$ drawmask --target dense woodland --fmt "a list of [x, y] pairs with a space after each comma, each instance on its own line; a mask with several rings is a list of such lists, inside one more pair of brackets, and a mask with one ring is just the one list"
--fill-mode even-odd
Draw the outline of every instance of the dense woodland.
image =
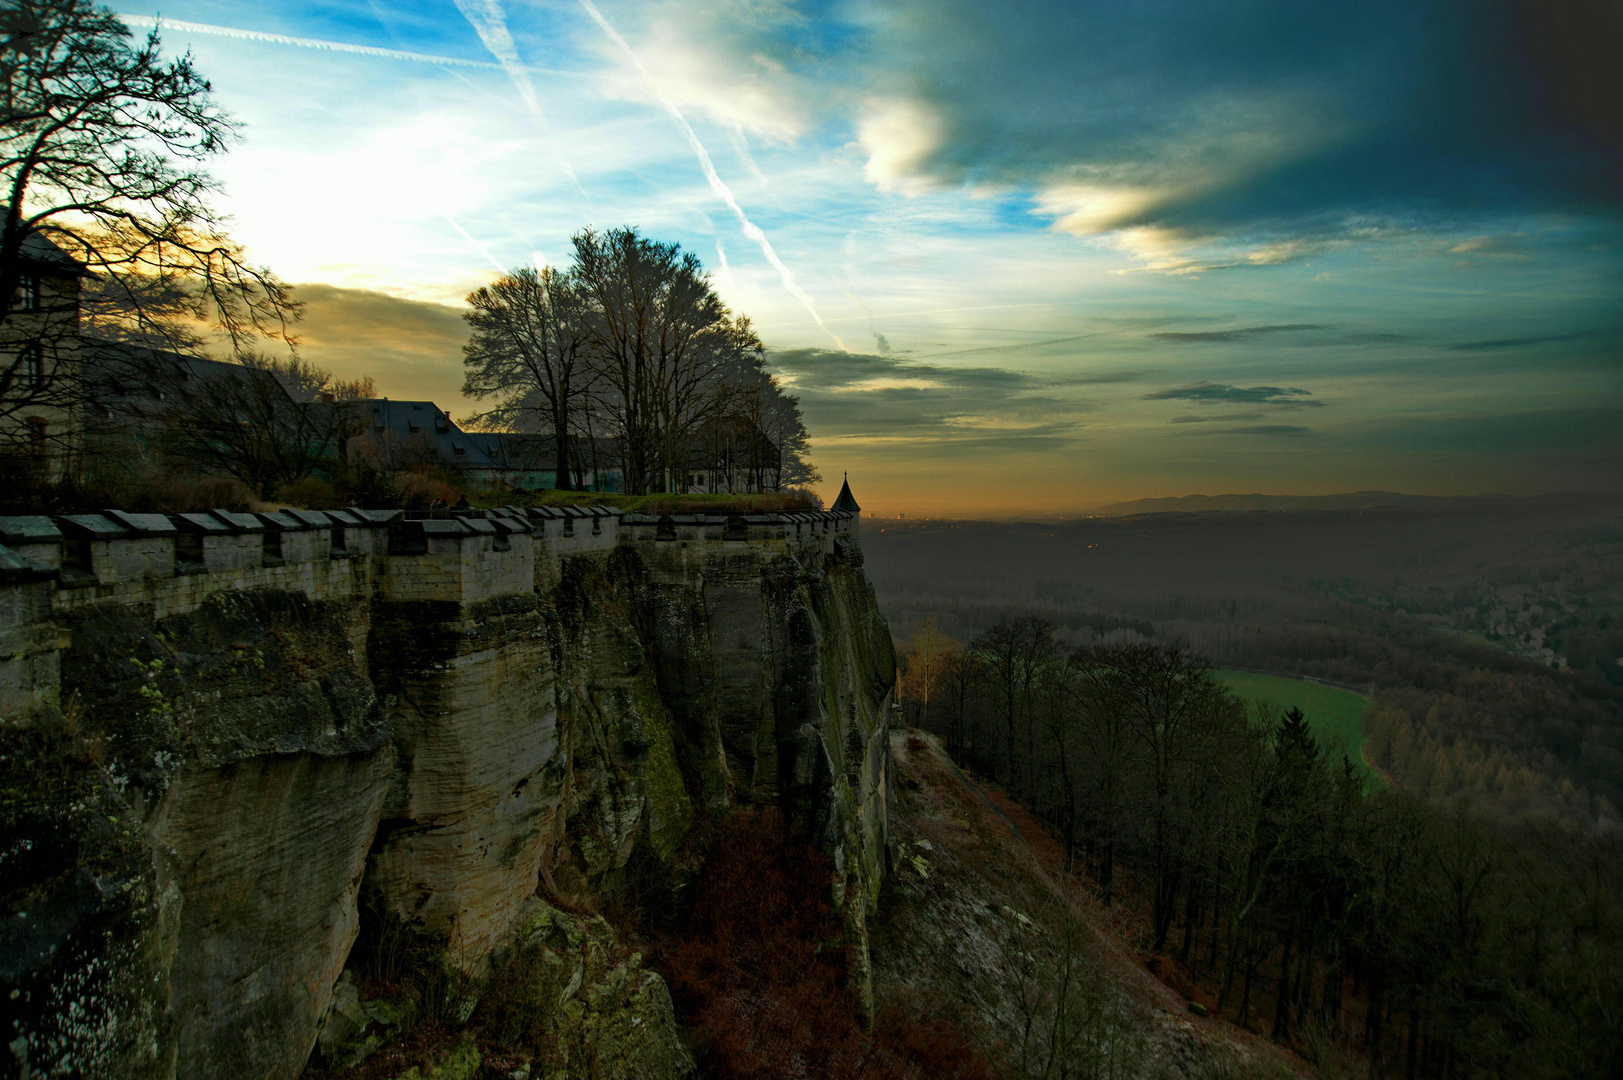
[[1615, 638], [1623, 594], [1623, 510], [1613, 501], [1572, 498], [1485, 503], [1462, 500], [1448, 513], [1183, 515], [1049, 525], [934, 523], [867, 530], [864, 546], [883, 609], [904, 635], [926, 619], [965, 642], [1003, 619], [1028, 616], [1048, 620], [1060, 649], [1152, 641], [1181, 643], [1221, 667], [1313, 678], [1354, 689], [1373, 700], [1365, 754], [1402, 788], [1427, 800], [1469, 797], [1479, 812], [1525, 824], [1557, 818], [1583, 828], [1615, 827], [1623, 798], [1623, 639]]
[[[1215, 989], [1221, 1011], [1240, 1023], [1291, 1044], [1334, 1039], [1382, 1076], [1614, 1076], [1623, 1064], [1623, 861], [1619, 831], [1551, 814], [1507, 815], [1469, 797], [1470, 782], [1445, 786], [1453, 798], [1430, 798], [1401, 789], [1369, 791], [1349, 761], [1324, 752], [1299, 711], [1282, 715], [1240, 703], [1211, 677], [1206, 663], [1182, 647], [1146, 642], [1064, 648], [1045, 618], [1027, 615], [1002, 618], [963, 647], [926, 623], [905, 647], [909, 718], [940, 734], [953, 756], [1045, 818], [1062, 839], [1078, 880], [1110, 903], [1143, 905], [1151, 931], [1143, 947]], [[1455, 698], [1421, 689], [1382, 698], [1377, 733], [1391, 732], [1385, 755], [1406, 754], [1404, 768], [1442, 770], [1430, 731], [1446, 732], [1455, 704], [1514, 698], [1514, 676], [1484, 672], [1477, 693]], [[1516, 772], [1501, 760], [1448, 765], [1467, 777]]]

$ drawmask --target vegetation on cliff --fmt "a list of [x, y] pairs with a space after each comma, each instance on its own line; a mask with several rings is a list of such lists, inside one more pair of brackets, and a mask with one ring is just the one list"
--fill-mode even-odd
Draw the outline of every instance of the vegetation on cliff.
[[1586, 830], [1555, 822], [1525, 824], [1484, 816], [1467, 803], [1432, 805], [1399, 790], [1370, 790], [1344, 753], [1326, 753], [1298, 709], [1282, 715], [1246, 706], [1228, 694], [1203, 663], [1178, 648], [1148, 644], [1061, 651], [1047, 623], [1029, 617], [1000, 621], [969, 647], [943, 655], [930, 709], [913, 715], [941, 736], [954, 757], [996, 781], [1055, 828], [1067, 861], [1106, 904], [1142, 905], [1146, 921], [1141, 946], [1169, 978], [1211, 997], [1214, 1009], [1292, 1046], [1341, 1044], [1366, 1056], [1379, 1075], [1608, 1076], [1623, 1058], [1617, 1027], [1606, 1020], [1623, 1002], [1623, 847], [1615, 830]]

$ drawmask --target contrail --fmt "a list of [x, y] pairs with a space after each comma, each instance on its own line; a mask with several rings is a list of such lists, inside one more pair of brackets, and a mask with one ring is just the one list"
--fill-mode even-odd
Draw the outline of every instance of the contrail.
[[[147, 29], [168, 27], [186, 33], [202, 34], [270, 44], [282, 45], [444, 66], [503, 71], [502, 65], [493, 63], [317, 39], [303, 38], [214, 25], [145, 16], [120, 14], [119, 18], [129, 26]], [[574, 72], [554, 72], [558, 74], [579, 74]]]
[[779, 273], [783, 285], [806, 309], [820, 329], [831, 338], [841, 351], [850, 352], [841, 339], [830, 330], [816, 310], [811, 297], [798, 285], [793, 274], [777, 255], [764, 232], [749, 219], [736, 200], [731, 190], [720, 178], [707, 151], [676, 105], [660, 93], [637, 55], [605, 18], [591, 0], [579, 0], [582, 6], [606, 34], [628, 57], [646, 85], [682, 130], [713, 191], [735, 214], [745, 235], [757, 244], [768, 261]]
[[464, 229], [455, 219], [448, 214], [442, 214], [443, 218], [457, 231], [470, 246], [490, 263], [499, 274], [507, 274], [507, 269], [497, 260]]
[[716, 242], [716, 247], [721, 277], [730, 291], [736, 289], [736, 283], [730, 268], [722, 241], [718, 238]]
[[[454, 0], [456, 6], [476, 31], [485, 47], [499, 62], [502, 69], [506, 71], [527, 107], [544, 131], [550, 131], [550, 126], [542, 109], [528, 70], [521, 61], [516, 46], [508, 29], [500, 0]], [[559, 159], [563, 172], [581, 193], [585, 193], [571, 162], [560, 154]]]
[[[545, 124], [529, 75], [535, 73], [579, 76], [582, 72], [565, 70], [527, 67], [517, 63], [516, 51], [510, 51], [501, 64], [319, 39], [304, 38], [186, 21], [122, 14], [118, 17], [128, 25], [145, 29], [169, 27], [184, 33], [212, 35], [240, 40], [435, 65], [506, 72], [518, 85], [527, 107]], [[480, 22], [463, 10], [489, 50], [497, 53]], [[565, 173], [578, 189], [580, 183], [568, 159], [560, 158]], [[505, 24], [501, 24], [501, 34], [506, 35]], [[510, 35], [506, 42], [511, 46]]]
[[498, 0], [454, 0], [457, 8], [474, 28], [488, 51], [495, 56], [514, 83], [529, 110], [545, 124], [545, 117], [529, 76], [520, 60]]
[[747, 141], [741, 126], [735, 125], [729, 129], [730, 139], [734, 149], [752, 175], [764, 186], [770, 187], [768, 179], [756, 163], [748, 147]]
[[878, 330], [875, 318], [871, 309], [859, 296], [847, 289], [841, 290], [856, 303], [867, 316], [869, 330], [875, 339], [876, 345], [881, 354], [888, 355], [891, 351], [891, 347], [886, 336]]

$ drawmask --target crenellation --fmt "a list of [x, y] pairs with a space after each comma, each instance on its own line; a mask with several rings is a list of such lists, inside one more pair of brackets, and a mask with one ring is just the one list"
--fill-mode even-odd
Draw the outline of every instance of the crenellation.
[[165, 613], [189, 612], [213, 592], [258, 588], [292, 589], [315, 599], [370, 593], [388, 599], [433, 599], [472, 603], [494, 596], [531, 591], [539, 570], [575, 555], [603, 555], [618, 545], [663, 545], [710, 550], [746, 543], [777, 553], [836, 555], [836, 545], [856, 537], [856, 514], [842, 511], [725, 515], [645, 515], [602, 506], [515, 508], [455, 512], [408, 513], [397, 510], [284, 511], [245, 513], [222, 510], [168, 515], [123, 512], [0, 517], [0, 542], [21, 559], [58, 573], [46, 587], [56, 607], [71, 608], [108, 601], [148, 604]]
[[8, 718], [26, 715], [41, 707], [53, 708], [58, 704], [60, 681], [59, 652], [69, 644], [66, 635], [52, 622], [52, 588], [58, 570], [0, 545], [0, 724]]
[[53, 569], [61, 569], [63, 534], [51, 517], [37, 515], [0, 518], [0, 543], [17, 555]]
[[[153, 1036], [174, 1067], [159, 1079], [251, 1075], [290, 1080], [302, 1071], [362, 919], [398, 920], [443, 945], [442, 963], [482, 980], [536, 899], [565, 870], [609, 891], [624, 885], [638, 844], [663, 865], [700, 814], [774, 799], [825, 843], [839, 872], [829, 895], [855, 927], [877, 898], [887, 840], [885, 732], [894, 659], [853, 548], [854, 513], [641, 516], [598, 507], [412, 512], [367, 510], [0, 518], [0, 535], [29, 553], [0, 548], [0, 725], [22, 729], [74, 701], [75, 723], [134, 794], [113, 816], [141, 823], [128, 836], [152, 881], [154, 912], [132, 906], [128, 941], [153, 939], [150, 962], [133, 972], [164, 999]], [[42, 986], [72, 975], [69, 952], [27, 969]], [[860, 932], [846, 941], [858, 968], [867, 962]], [[121, 1022], [134, 1022], [123, 998], [108, 998]], [[259, 1031], [251, 1046], [225, 1033]]]

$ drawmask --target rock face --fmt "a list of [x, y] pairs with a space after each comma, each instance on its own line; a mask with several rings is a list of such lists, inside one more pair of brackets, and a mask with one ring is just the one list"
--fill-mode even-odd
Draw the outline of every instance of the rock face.
[[[200, 524], [204, 572], [176, 574], [174, 520], [142, 515], [85, 515], [86, 520], [0, 519], [0, 613], [10, 653], [0, 657], [0, 1000], [7, 1003], [10, 1051], [18, 1069], [113, 1077], [297, 1077], [327, 1017], [360, 1008], [333, 994], [364, 919], [401, 923], [439, 946], [442, 965], [477, 983], [516, 948], [537, 948], [537, 908], [564, 883], [592, 894], [612, 893], [639, 867], [670, 867], [694, 822], [738, 803], [774, 802], [823, 839], [838, 871], [831, 888], [859, 953], [884, 866], [889, 770], [886, 728], [894, 660], [862, 566], [853, 514], [793, 514], [744, 519], [634, 519], [607, 512], [531, 511], [410, 522], [395, 514], [218, 515]], [[597, 990], [558, 1006], [580, 1052], [616, 1064], [599, 1075], [685, 1076], [663, 982], [639, 966], [608, 967]], [[851, 965], [865, 1001], [865, 955]]]

